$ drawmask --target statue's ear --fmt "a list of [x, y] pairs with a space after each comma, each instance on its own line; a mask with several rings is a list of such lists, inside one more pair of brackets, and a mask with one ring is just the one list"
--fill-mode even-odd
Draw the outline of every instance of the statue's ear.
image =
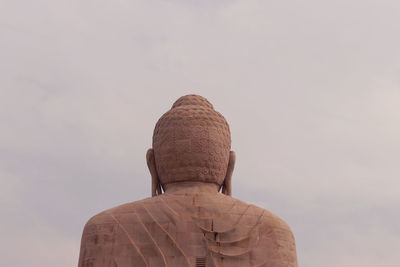
[[234, 169], [236, 158], [235, 152], [230, 150], [229, 159], [226, 175], [222, 186], [222, 193], [226, 195], [231, 196], [232, 194], [232, 174]]
[[146, 156], [146, 159], [149, 170], [151, 174], [152, 180], [152, 196], [156, 196], [162, 194], [160, 182], [156, 167], [154, 154], [154, 150], [152, 149], [148, 149]]

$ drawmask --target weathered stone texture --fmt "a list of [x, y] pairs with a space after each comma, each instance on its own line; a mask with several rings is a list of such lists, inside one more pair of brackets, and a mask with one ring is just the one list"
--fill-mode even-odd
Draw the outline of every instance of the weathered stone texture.
[[190, 94], [177, 100], [170, 111], [163, 115], [157, 123], [153, 137], [153, 149], [149, 150], [146, 157], [152, 180], [152, 198], [122, 205], [105, 211], [91, 218], [85, 226], [82, 237], [79, 267], [183, 266], [200, 267], [210, 266], [219, 267], [236, 267], [254, 266], [277, 267], [297, 267], [296, 249], [293, 235], [287, 224], [270, 212], [256, 206], [247, 204], [231, 197], [231, 178], [235, 162], [235, 154], [230, 149], [230, 136], [229, 127], [223, 116], [215, 111], [212, 106], [205, 98]]

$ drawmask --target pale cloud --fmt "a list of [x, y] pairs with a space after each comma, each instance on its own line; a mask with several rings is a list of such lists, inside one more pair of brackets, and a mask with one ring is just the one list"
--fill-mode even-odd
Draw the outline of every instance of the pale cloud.
[[10, 1], [0, 8], [0, 203], [3, 216], [0, 249], [7, 255], [2, 261], [4, 266], [70, 266], [77, 263], [81, 231], [86, 220], [101, 210], [149, 196], [150, 179], [145, 162], [146, 149], [150, 146], [153, 128], [157, 120], [179, 96], [193, 92], [207, 97], [231, 124], [233, 146], [238, 158], [234, 178], [234, 196], [271, 210], [287, 221], [295, 233], [300, 266], [312, 267], [397, 266], [400, 259], [397, 252], [400, 248], [399, 188], [400, 128], [400, 99], [399, 60], [400, 34], [399, 3], [395, 1], [217, 1], [52, 1]]

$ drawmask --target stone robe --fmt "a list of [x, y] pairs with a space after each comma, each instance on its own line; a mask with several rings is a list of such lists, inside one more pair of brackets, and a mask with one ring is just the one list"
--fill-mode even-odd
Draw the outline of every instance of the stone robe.
[[288, 225], [272, 213], [265, 210], [217, 192], [181, 192], [167, 193], [154, 197], [116, 207], [105, 211], [91, 218], [86, 225], [83, 232], [79, 262], [78, 267], [115, 267], [168, 266], [172, 267], [185, 266], [201, 267], [208, 266], [230, 266], [297, 267], [297, 262], [294, 239]]

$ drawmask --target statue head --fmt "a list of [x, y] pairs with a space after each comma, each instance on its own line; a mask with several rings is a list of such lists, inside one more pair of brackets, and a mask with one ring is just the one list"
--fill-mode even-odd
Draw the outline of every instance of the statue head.
[[148, 150], [147, 155], [147, 163], [152, 176], [152, 195], [154, 196], [162, 193], [161, 187], [165, 188], [166, 185], [179, 182], [194, 182], [213, 183], [219, 186], [224, 194], [231, 195], [231, 178], [234, 166], [235, 158], [234, 152], [230, 151], [231, 145], [231, 140], [229, 126], [223, 116], [215, 110], [210, 102], [203, 97], [196, 95], [187, 95], [180, 98], [173, 104], [172, 108], [159, 119], [155, 127], [153, 135], [153, 148]]

